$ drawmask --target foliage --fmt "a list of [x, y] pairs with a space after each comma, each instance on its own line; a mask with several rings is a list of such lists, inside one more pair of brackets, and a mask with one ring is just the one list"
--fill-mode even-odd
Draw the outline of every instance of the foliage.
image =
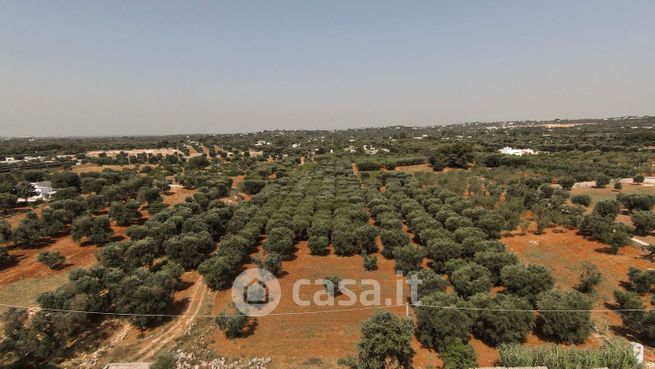
[[509, 343], [522, 342], [526, 341], [529, 333], [535, 326], [535, 317], [531, 310], [532, 306], [526, 299], [510, 295], [499, 294], [493, 297], [485, 294], [477, 294], [471, 298], [471, 304], [481, 310], [475, 311], [475, 322], [473, 326], [473, 330], [474, 334], [486, 342], [492, 345], [497, 345], [501, 343]]
[[332, 296], [336, 296], [340, 294], [341, 292], [341, 284], [342, 278], [338, 276], [329, 276], [323, 278], [323, 283], [324, 287], [328, 293], [328, 294]]
[[640, 294], [644, 294], [650, 292], [653, 287], [655, 287], [655, 270], [649, 270], [643, 271], [639, 269], [634, 267], [630, 267], [628, 271], [628, 276], [631, 283], [631, 288], [636, 292]]
[[50, 269], [55, 269], [61, 267], [64, 263], [66, 259], [64, 255], [57, 251], [41, 251], [37, 257], [37, 261], [45, 265]]
[[567, 293], [550, 291], [539, 295], [537, 304], [540, 310], [541, 329], [546, 335], [554, 337], [555, 339], [570, 343], [580, 343], [584, 341], [590, 333], [592, 327], [590, 313], [592, 306], [591, 302], [583, 295], [576, 291], [568, 292]]
[[409, 320], [403, 320], [390, 312], [384, 311], [377, 311], [370, 318], [362, 322], [360, 339], [357, 346], [359, 369], [384, 369], [390, 366], [402, 369], [410, 369], [414, 352], [411, 346], [411, 341], [414, 328], [413, 323]]
[[635, 228], [635, 233], [639, 235], [647, 235], [652, 232], [655, 228], [655, 212], [647, 211], [636, 210], [632, 212], [631, 217], [632, 222]]
[[602, 274], [600, 273], [595, 265], [589, 263], [585, 263], [583, 267], [583, 271], [580, 276], [578, 285], [577, 290], [582, 293], [589, 294], [593, 293], [596, 286], [601, 282], [602, 278]]
[[573, 204], [580, 205], [587, 207], [591, 204], [591, 198], [589, 195], [585, 194], [578, 194], [571, 197], [571, 201]]
[[528, 299], [532, 303], [536, 302], [537, 295], [545, 291], [552, 289], [554, 285], [554, 279], [551, 272], [543, 266], [537, 265], [528, 265], [527, 267], [519, 264], [504, 267], [501, 272], [501, 283], [506, 286], [509, 293]]
[[621, 339], [615, 338], [603, 343], [599, 348], [579, 348], [573, 347], [567, 348], [557, 345], [523, 346], [514, 344], [510, 345], [504, 345], [500, 347], [500, 365], [508, 367], [527, 367], [542, 366], [552, 369], [567, 369], [571, 368], [590, 369], [605, 367], [612, 369], [633, 369], [639, 366], [629, 342]]
[[449, 278], [458, 295], [465, 298], [472, 296], [477, 293], [488, 292], [494, 284], [491, 281], [491, 274], [488, 269], [481, 265], [475, 263], [471, 263], [454, 271]]
[[155, 356], [155, 361], [151, 364], [149, 369], [176, 369], [176, 357], [174, 353], [166, 351], [161, 351], [163, 352], [158, 353], [156, 357]]
[[218, 326], [224, 333], [226, 337], [232, 339], [240, 337], [244, 335], [244, 329], [246, 329], [249, 323], [249, 318], [247, 315], [243, 314], [236, 309], [233, 304], [230, 304], [228, 308], [219, 314], [215, 321]]
[[397, 248], [393, 250], [393, 255], [395, 262], [395, 269], [403, 272], [404, 275], [414, 270], [419, 270], [421, 261], [424, 257], [424, 251], [418, 248], [414, 245], [408, 245], [410, 244]]
[[421, 344], [441, 351], [452, 341], [468, 342], [470, 338], [470, 330], [473, 325], [474, 321], [470, 311], [454, 309], [442, 309], [446, 307], [471, 308], [470, 304], [459, 297], [441, 292], [436, 292], [421, 298], [421, 305], [416, 307], [416, 316], [417, 324], [416, 335]]
[[363, 256], [363, 264], [364, 268], [368, 271], [372, 271], [377, 270], [378, 266], [377, 265], [377, 256], [368, 254]]
[[443, 369], [452, 369], [473, 368], [477, 368], [477, 361], [475, 353], [472, 346], [469, 344], [463, 343], [459, 341], [454, 341], [447, 344], [445, 348], [439, 355], [444, 363]]

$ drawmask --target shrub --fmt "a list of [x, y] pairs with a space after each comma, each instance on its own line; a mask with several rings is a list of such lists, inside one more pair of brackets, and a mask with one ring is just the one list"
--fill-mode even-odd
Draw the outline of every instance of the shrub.
[[226, 337], [232, 339], [240, 337], [244, 334], [244, 329], [247, 327], [249, 320], [248, 316], [240, 313], [241, 312], [237, 311], [233, 304], [230, 304], [227, 310], [222, 311], [219, 315], [215, 320], [215, 321], [218, 326], [224, 333]]
[[[577, 291], [567, 293], [550, 291], [542, 293], [538, 297], [538, 306], [540, 310], [541, 330], [546, 334], [564, 342], [573, 343], [583, 343], [591, 331], [592, 327], [590, 315], [590, 310], [593, 304]], [[568, 311], [553, 311], [555, 310], [570, 310]]]
[[485, 267], [474, 263], [465, 266], [454, 271], [450, 277], [450, 280], [458, 295], [467, 298], [477, 293], [488, 292], [493, 285], [490, 278], [490, 272]]
[[366, 271], [371, 271], [377, 270], [377, 257], [374, 255], [370, 255], [366, 254], [368, 255], [364, 255], [363, 261], [363, 265]]
[[164, 351], [156, 355], [154, 363], [150, 365], [150, 369], [176, 369], [176, 355], [170, 352]]
[[644, 182], [645, 178], [643, 175], [639, 174], [638, 174], [633, 177], [633, 182], [637, 184], [640, 184]]
[[589, 195], [583, 194], [579, 194], [571, 197], [571, 201], [573, 204], [580, 205], [587, 207], [591, 204], [591, 198]]
[[388, 311], [377, 311], [370, 318], [362, 322], [360, 339], [358, 343], [357, 348], [359, 362], [358, 369], [384, 369], [390, 367], [396, 367], [400, 369], [410, 369], [414, 352], [411, 346], [411, 342], [414, 328], [413, 323], [409, 320], [405, 320]]
[[443, 369], [452, 369], [475, 368], [477, 367], [477, 361], [475, 353], [472, 346], [470, 344], [466, 344], [459, 341], [454, 341], [447, 344], [444, 350], [439, 353], [440, 358], [444, 361]]
[[527, 299], [532, 303], [536, 302], [536, 296], [541, 293], [552, 289], [554, 285], [554, 280], [551, 272], [544, 267], [539, 265], [528, 265], [527, 267], [519, 264], [504, 267], [501, 272], [501, 283], [506, 286], [508, 291], [513, 294]]
[[376, 238], [378, 234], [378, 230], [374, 227], [370, 225], [366, 224], [357, 228], [355, 232], [355, 240], [359, 249], [366, 253], [373, 253], [377, 252], [378, 248], [376, 241]]
[[8, 253], [7, 248], [3, 247], [0, 247], [0, 266], [1, 266], [13, 260], [12, 256]]
[[563, 177], [558, 179], [558, 184], [563, 188], [561, 189], [567, 190], [567, 191], [571, 189], [575, 183], [576, 182], [574, 178], [570, 177]]
[[333, 296], [337, 296], [341, 293], [340, 289], [341, 289], [340, 283], [341, 285], [342, 278], [338, 276], [328, 276], [330, 277], [325, 277], [323, 280], [323, 284], [325, 288], [329, 295]]
[[603, 188], [608, 185], [611, 179], [610, 177], [604, 174], [600, 174], [596, 176], [595, 181], [596, 187], [601, 188]]
[[470, 338], [470, 330], [474, 321], [469, 311], [449, 308], [451, 307], [468, 308], [472, 305], [457, 296], [440, 292], [436, 292], [421, 299], [421, 305], [416, 307], [416, 318], [417, 324], [416, 335], [421, 344], [439, 350], [445, 349], [448, 344], [454, 341], [468, 342]]
[[54, 269], [62, 266], [66, 259], [64, 255], [57, 251], [41, 251], [37, 257], [37, 261], [45, 265], [50, 269]]
[[329, 250], [328, 251], [329, 242], [328, 238], [324, 236], [310, 236], [308, 242], [308, 246], [312, 255], [324, 255], [328, 254]]
[[594, 292], [595, 287], [599, 284], [602, 279], [602, 275], [593, 264], [585, 263], [583, 272], [581, 274], [579, 279], [579, 283], [577, 287], [577, 290], [582, 293], [589, 294]]

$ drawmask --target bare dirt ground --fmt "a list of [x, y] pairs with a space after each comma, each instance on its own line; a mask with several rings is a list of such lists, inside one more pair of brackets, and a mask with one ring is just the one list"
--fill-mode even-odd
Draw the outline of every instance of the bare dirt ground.
[[[360, 333], [360, 323], [371, 315], [375, 310], [358, 302], [353, 307], [335, 306], [318, 307], [314, 305], [306, 307], [296, 305], [291, 297], [294, 282], [300, 279], [319, 280], [327, 276], [336, 275], [357, 280], [372, 279], [379, 281], [382, 301], [389, 297], [391, 304], [396, 304], [396, 281], [402, 279], [395, 276], [393, 261], [384, 259], [382, 255], [378, 254], [378, 271], [368, 272], [364, 270], [362, 256], [340, 257], [333, 254], [326, 256], [311, 256], [306, 242], [299, 242], [295, 260], [284, 262], [285, 275], [279, 278], [283, 299], [272, 314], [289, 313], [297, 315], [271, 315], [259, 318], [254, 334], [244, 338], [233, 340], [226, 339], [223, 333], [218, 331], [213, 335], [214, 342], [209, 348], [224, 355], [246, 358], [256, 356], [272, 357], [274, 367], [286, 368], [301, 364], [313, 358], [319, 358], [327, 365], [334, 367], [338, 359], [348, 354], [355, 354], [356, 346]], [[419, 347], [418, 342], [414, 342], [414, 347], [417, 352], [414, 362], [417, 367], [436, 366], [441, 364], [435, 353]], [[214, 302], [213, 314], [219, 314], [231, 300], [230, 290], [217, 292]], [[313, 294], [324, 289], [321, 284], [304, 286], [300, 290], [300, 297], [311, 301]], [[403, 316], [405, 312], [405, 306], [398, 307], [382, 307]], [[369, 286], [352, 286], [352, 291], [358, 295]], [[330, 313], [311, 313], [318, 310], [338, 310]], [[337, 296], [336, 301], [346, 300], [348, 296]], [[346, 311], [353, 308], [362, 310]]]
[[[502, 238], [510, 251], [516, 254], [522, 262], [530, 264], [540, 264], [548, 268], [552, 271], [556, 281], [555, 289], [570, 290], [577, 286], [585, 262], [595, 265], [604, 276], [593, 297], [594, 309], [610, 309], [614, 308], [613, 290], [625, 288], [628, 282], [627, 272], [629, 267], [633, 266], [643, 269], [655, 267], [655, 263], [651, 262], [644, 258], [644, 252], [638, 247], [629, 246], [621, 249], [618, 254], [611, 254], [606, 245], [583, 238], [571, 230], [561, 233], [556, 233], [550, 228], [542, 235], [535, 235], [531, 233]], [[621, 320], [617, 313], [611, 312], [593, 312], [592, 317], [598, 332], [602, 335], [614, 335], [621, 334]], [[651, 360], [655, 359], [655, 349], [647, 348], [647, 358]], [[598, 342], [598, 337], [591, 337], [586, 344], [592, 345]], [[531, 337], [528, 343], [535, 344], [539, 342], [536, 337]]]
[[133, 164], [131, 165], [107, 165], [85, 164], [82, 164], [71, 167], [71, 171], [75, 173], [90, 172], [101, 172], [106, 169], [110, 169], [116, 171], [121, 171], [125, 169], [134, 169], [138, 166]]
[[180, 186], [173, 185], [168, 193], [164, 194], [163, 199], [164, 203], [171, 206], [184, 202], [187, 197], [192, 196], [198, 191], [194, 189], [186, 189]]
[[432, 166], [427, 163], [423, 163], [425, 164], [421, 164], [402, 166], [396, 166], [395, 171], [406, 172], [420, 172], [427, 171], [432, 172], [433, 170]]

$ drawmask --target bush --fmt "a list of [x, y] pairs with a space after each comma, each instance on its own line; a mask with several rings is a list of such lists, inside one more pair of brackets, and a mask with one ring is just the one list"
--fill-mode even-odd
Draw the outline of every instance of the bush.
[[11, 226], [6, 220], [0, 219], [0, 243], [8, 242], [11, 238], [12, 231]]
[[595, 288], [600, 282], [602, 279], [602, 275], [593, 264], [585, 263], [583, 272], [581, 274], [579, 279], [579, 283], [577, 287], [577, 290], [582, 293], [589, 294], [593, 293]]
[[13, 260], [12, 256], [10, 255], [5, 247], [0, 247], [0, 266], [4, 265], [4, 264], [8, 263]]
[[41, 251], [37, 257], [37, 261], [45, 265], [50, 269], [54, 269], [62, 266], [66, 259], [64, 255], [57, 251]]
[[655, 213], [648, 211], [644, 211], [636, 210], [632, 212], [631, 217], [632, 222], [635, 228], [635, 233], [639, 235], [647, 235], [652, 232], [655, 228]]
[[377, 270], [377, 257], [374, 255], [370, 255], [366, 254], [368, 255], [364, 255], [363, 261], [363, 265], [366, 271], [371, 271]]
[[441, 351], [445, 349], [448, 344], [454, 341], [468, 342], [470, 338], [470, 330], [474, 321], [469, 311], [465, 310], [453, 309], [450, 307], [466, 308], [470, 308], [471, 305], [458, 296], [440, 292], [436, 292], [421, 299], [421, 305], [416, 307], [416, 318], [417, 324], [416, 335], [421, 344]]
[[500, 347], [500, 365], [508, 367], [525, 367], [542, 366], [552, 369], [567, 369], [572, 368], [589, 369], [606, 367], [613, 369], [633, 369], [639, 367], [631, 345], [625, 340], [614, 338], [604, 343], [598, 348], [586, 348], [582, 349], [574, 347], [567, 348], [557, 345], [523, 346], [519, 345], [504, 345]]
[[176, 369], [176, 357], [174, 353], [164, 351], [159, 353], [155, 358], [155, 361], [150, 365], [150, 369]]
[[218, 326], [224, 333], [226, 337], [232, 339], [240, 337], [244, 335], [244, 330], [247, 326], [249, 321], [249, 317], [237, 311], [233, 304], [230, 304], [227, 310], [222, 311], [219, 315], [215, 320], [215, 321]]
[[334, 296], [338, 296], [341, 292], [341, 288], [340, 283], [341, 285], [342, 278], [338, 276], [328, 276], [330, 277], [325, 277], [323, 280], [323, 284], [325, 288], [329, 295]]
[[638, 174], [633, 177], [633, 182], [637, 184], [640, 184], [644, 182], [645, 178], [643, 175], [639, 174]]
[[573, 204], [580, 205], [587, 207], [591, 204], [591, 198], [589, 195], [583, 194], [579, 194], [571, 197], [571, 201]]
[[471, 345], [463, 343], [458, 341], [454, 341], [447, 344], [444, 350], [438, 354], [444, 363], [443, 369], [468, 369], [477, 367], [477, 361], [475, 353]]
[[465, 298], [467, 298], [477, 293], [488, 292], [493, 285], [491, 281], [491, 274], [486, 268], [478, 264], [472, 263], [462, 267], [454, 271], [450, 277], [450, 281], [454, 287], [457, 294]]
[[576, 182], [574, 178], [570, 177], [563, 177], [558, 179], [558, 184], [563, 188], [561, 189], [567, 190], [567, 191], [571, 189], [575, 183]]
[[596, 187], [601, 188], [603, 188], [608, 185], [611, 179], [610, 177], [604, 174], [600, 174], [596, 176], [595, 181]]
[[[538, 296], [538, 306], [540, 310], [541, 329], [546, 335], [551, 336], [561, 341], [571, 343], [583, 343], [590, 333], [592, 328], [590, 313], [592, 306], [591, 302], [585, 298], [585, 296], [576, 291], [565, 293], [552, 291], [543, 293]], [[551, 311], [553, 310], [577, 310], [575, 311]]]
[[531, 303], [535, 303], [537, 295], [545, 291], [552, 289], [554, 285], [554, 281], [551, 271], [540, 265], [531, 265], [525, 266], [518, 264], [504, 267], [501, 272], [501, 283], [506, 286], [509, 293], [528, 299]]

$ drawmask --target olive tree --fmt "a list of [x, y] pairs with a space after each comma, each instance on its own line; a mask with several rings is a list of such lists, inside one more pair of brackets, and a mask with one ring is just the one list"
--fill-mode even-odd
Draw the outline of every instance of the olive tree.
[[560, 341], [571, 343], [583, 343], [590, 333], [592, 328], [590, 313], [593, 304], [582, 294], [576, 291], [568, 292], [549, 291], [541, 293], [538, 297], [537, 305], [540, 311], [541, 329], [546, 335], [551, 336]]
[[519, 264], [504, 267], [501, 271], [501, 281], [503, 285], [507, 287], [508, 292], [517, 296], [528, 299], [532, 303], [536, 302], [537, 295], [543, 292], [552, 289], [554, 285], [554, 279], [551, 272], [541, 265], [530, 265], [526, 266]]
[[411, 320], [401, 319], [391, 312], [385, 311], [377, 311], [368, 319], [362, 322], [360, 339], [357, 345], [358, 361], [358, 369], [384, 369], [391, 366], [403, 369], [410, 369], [414, 352], [411, 346], [412, 335], [414, 328], [413, 324]]
[[535, 315], [531, 312], [532, 306], [528, 300], [513, 295], [499, 294], [493, 297], [486, 294], [477, 294], [470, 299], [471, 303], [478, 309], [475, 313], [475, 322], [473, 326], [473, 333], [481, 339], [490, 344], [495, 346], [503, 343], [513, 343], [524, 342], [527, 338], [529, 333], [535, 326]]
[[37, 257], [37, 261], [45, 265], [50, 269], [55, 269], [60, 267], [64, 264], [66, 259], [64, 255], [57, 251], [41, 251]]
[[477, 293], [488, 292], [494, 284], [491, 281], [491, 274], [488, 269], [481, 265], [474, 263], [469, 263], [471, 264], [461, 267], [453, 272], [450, 277], [450, 281], [458, 295], [467, 298]]
[[416, 318], [417, 324], [416, 335], [419, 341], [423, 345], [440, 350], [443, 350], [450, 341], [457, 340], [463, 342], [468, 342], [470, 338], [470, 331], [474, 321], [472, 316], [470, 310], [466, 310], [452, 309], [452, 307], [463, 308], [470, 308], [472, 305], [456, 295], [448, 294], [441, 292], [436, 292], [422, 298], [420, 305], [416, 307]]

